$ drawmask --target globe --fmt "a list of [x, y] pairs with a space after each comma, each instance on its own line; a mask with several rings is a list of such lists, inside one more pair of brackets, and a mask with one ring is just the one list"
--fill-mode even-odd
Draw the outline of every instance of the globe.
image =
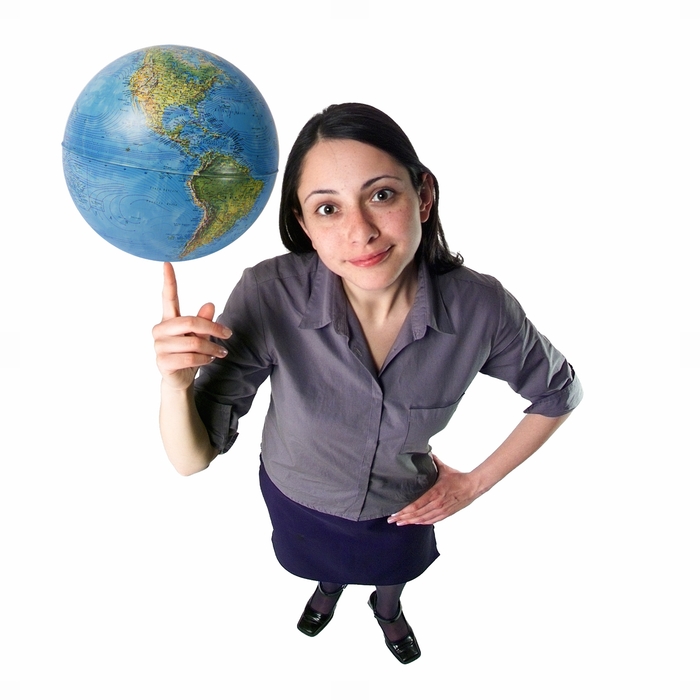
[[141, 49], [119, 58], [100, 71], [81, 92], [68, 118], [63, 141], [63, 171], [72, 200], [88, 224], [103, 238], [121, 250], [142, 258], [164, 261], [192, 260], [218, 251], [238, 238], [250, 227], [266, 205], [276, 178], [279, 151], [275, 126], [269, 108], [255, 85], [236, 66], [211, 53], [190, 47], [167, 45]]

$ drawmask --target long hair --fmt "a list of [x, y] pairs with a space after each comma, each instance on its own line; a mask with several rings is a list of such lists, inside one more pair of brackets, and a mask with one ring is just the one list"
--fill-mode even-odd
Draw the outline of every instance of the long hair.
[[416, 258], [425, 260], [430, 270], [439, 275], [463, 265], [462, 255], [450, 253], [438, 215], [439, 190], [438, 181], [429, 169], [421, 163], [410, 141], [402, 129], [387, 115], [374, 107], [358, 103], [346, 103], [330, 106], [310, 119], [300, 132], [290, 152], [283, 177], [279, 221], [280, 232], [283, 244], [293, 253], [300, 254], [313, 251], [312, 243], [298, 222], [297, 215], [301, 210], [297, 193], [305, 156], [316, 143], [323, 139], [347, 139], [364, 143], [384, 151], [408, 170], [414, 187], [418, 190], [427, 172], [433, 178], [434, 200], [428, 220], [422, 224], [422, 235]]

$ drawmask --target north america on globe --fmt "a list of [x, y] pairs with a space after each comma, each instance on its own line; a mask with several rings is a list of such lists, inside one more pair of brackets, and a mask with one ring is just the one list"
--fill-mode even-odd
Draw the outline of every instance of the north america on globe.
[[84, 89], [70, 114], [64, 138], [64, 172], [70, 193], [82, 215], [99, 235], [128, 253], [151, 259], [175, 261], [195, 258], [215, 252], [239, 237], [255, 220], [269, 198], [277, 171], [278, 149], [274, 123], [264, 100], [250, 80], [230, 63], [213, 54], [188, 47], [157, 46], [130, 53], [106, 67]]
[[[178, 56], [176, 52], [153, 49], [146, 53], [142, 66], [133, 73], [130, 82], [130, 91], [145, 113], [148, 126], [158, 133], [170, 138], [188, 154], [201, 158], [201, 164], [194, 172], [189, 184], [195, 202], [204, 209], [202, 221], [182, 251], [182, 257], [193, 252], [201, 245], [212, 242], [228, 231], [235, 222], [250, 212], [264, 183], [251, 177], [249, 169], [226, 154], [228, 144], [224, 136], [213, 130], [217, 126], [203, 123], [197, 109], [217, 82], [222, 79], [222, 71], [210, 63], [202, 63], [198, 68]], [[233, 178], [234, 185], [221, 187], [221, 175]]]

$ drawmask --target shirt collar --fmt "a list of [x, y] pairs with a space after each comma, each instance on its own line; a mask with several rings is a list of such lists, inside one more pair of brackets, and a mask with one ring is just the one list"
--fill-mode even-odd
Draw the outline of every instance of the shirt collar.
[[[347, 305], [340, 278], [329, 270], [316, 254], [317, 266], [313, 278], [309, 300], [299, 325], [299, 329], [319, 329], [333, 323], [335, 330], [344, 335], [349, 335], [347, 315]], [[415, 301], [410, 313], [410, 321], [413, 338], [417, 340], [424, 336], [428, 327], [446, 334], [455, 334], [454, 326], [450, 318], [439, 290], [438, 277], [430, 274], [425, 262], [421, 260]]]
[[416, 340], [424, 337], [427, 327], [447, 334], [454, 334], [455, 330], [444, 303], [439, 286], [439, 276], [431, 275], [425, 261], [421, 261], [419, 268], [418, 286], [413, 307], [410, 314], [413, 336]]
[[319, 329], [333, 323], [336, 330], [348, 336], [347, 317], [345, 298], [340, 278], [329, 270], [315, 253], [316, 271], [312, 272], [313, 278], [311, 286], [311, 293], [306, 308], [299, 325], [299, 329]]

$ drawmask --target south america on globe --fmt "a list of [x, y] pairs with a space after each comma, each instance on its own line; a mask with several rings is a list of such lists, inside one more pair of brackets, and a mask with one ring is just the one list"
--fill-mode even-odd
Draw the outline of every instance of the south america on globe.
[[167, 44], [138, 50], [119, 58], [99, 72], [81, 92], [68, 118], [63, 141], [63, 171], [72, 199], [87, 223], [104, 239], [127, 253], [151, 260], [172, 261], [195, 259], [218, 251], [240, 237], [261, 213], [271, 194], [278, 167], [278, 143], [274, 121], [265, 100], [247, 76], [229, 62], [207, 51]]

